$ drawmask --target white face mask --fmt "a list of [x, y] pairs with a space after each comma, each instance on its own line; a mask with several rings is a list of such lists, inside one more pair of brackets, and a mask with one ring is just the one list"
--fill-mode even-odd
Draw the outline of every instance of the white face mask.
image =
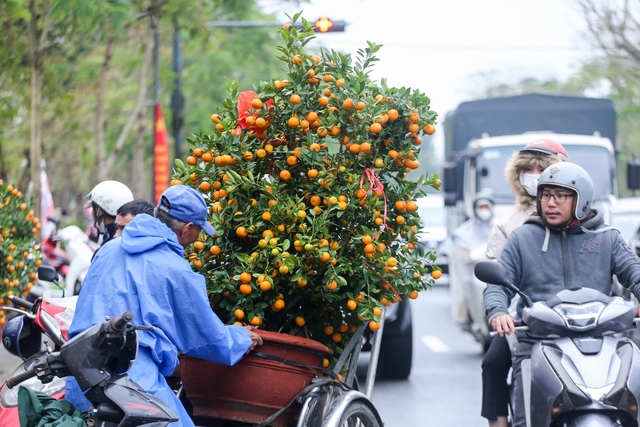
[[542, 174], [535, 174], [521, 173], [520, 176], [520, 182], [523, 187], [530, 196], [535, 197], [537, 196], [537, 191], [538, 181], [541, 175]]
[[493, 215], [491, 210], [487, 209], [477, 209], [476, 208], [475, 213], [478, 219], [485, 222], [490, 220], [491, 219]]

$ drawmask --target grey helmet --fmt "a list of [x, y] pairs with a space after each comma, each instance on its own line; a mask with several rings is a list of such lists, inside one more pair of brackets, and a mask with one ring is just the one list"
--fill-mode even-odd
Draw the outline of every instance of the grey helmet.
[[566, 162], [560, 162], [547, 167], [542, 173], [539, 179], [538, 184], [537, 213], [542, 217], [542, 210], [540, 200], [540, 195], [544, 187], [549, 185], [561, 187], [569, 189], [575, 192], [576, 196], [574, 208], [574, 215], [577, 220], [581, 220], [585, 218], [591, 210], [594, 189], [593, 188], [593, 183], [588, 173], [581, 167], [574, 163]]

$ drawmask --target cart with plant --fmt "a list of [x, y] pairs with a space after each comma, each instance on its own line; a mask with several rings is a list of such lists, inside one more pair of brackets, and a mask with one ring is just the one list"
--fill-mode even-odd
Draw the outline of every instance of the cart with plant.
[[[241, 91], [235, 81], [228, 84], [228, 97], [219, 111], [211, 116], [214, 130], [192, 135], [187, 141], [190, 153], [185, 161], [177, 160], [172, 185], [188, 185], [200, 190], [207, 201], [215, 237], [203, 237], [184, 252], [194, 269], [206, 277], [212, 308], [224, 322], [255, 326], [260, 330], [307, 338], [332, 349], [319, 357], [314, 368], [323, 379], [309, 387], [326, 390], [323, 407], [353, 394], [328, 390], [346, 390], [355, 385], [354, 373], [365, 327], [375, 332], [381, 328], [385, 307], [407, 298], [415, 298], [433, 284], [435, 253], [420, 254], [415, 250], [421, 225], [415, 200], [423, 196], [426, 186], [440, 187], [437, 175], [424, 175], [416, 180], [406, 179], [409, 172], [418, 168], [422, 136], [434, 133], [436, 113], [430, 109], [430, 99], [417, 90], [388, 87], [385, 80], [376, 83], [368, 76], [381, 46], [370, 42], [355, 58], [328, 49], [311, 56], [303, 48], [314, 37], [311, 25], [296, 14], [292, 22], [279, 30], [284, 42], [279, 48], [285, 68], [282, 76], [262, 82], [252, 91]], [[357, 405], [375, 421], [380, 421], [367, 398]], [[323, 398], [314, 393], [314, 404], [308, 403], [306, 417], [311, 416], [311, 408]]]

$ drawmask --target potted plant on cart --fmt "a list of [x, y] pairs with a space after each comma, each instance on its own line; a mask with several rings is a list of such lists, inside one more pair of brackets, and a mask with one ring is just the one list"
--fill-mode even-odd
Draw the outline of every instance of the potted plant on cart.
[[[313, 350], [316, 365], [331, 369], [358, 327], [367, 324], [372, 331], [378, 330], [383, 308], [405, 297], [414, 298], [434, 283], [429, 271], [438, 271], [433, 253], [419, 255], [415, 249], [421, 226], [415, 199], [423, 195], [425, 186], [440, 187], [438, 175], [424, 176], [415, 181], [407, 179], [407, 173], [419, 167], [421, 135], [434, 133], [436, 113], [429, 108], [430, 99], [416, 90], [388, 87], [384, 80], [378, 85], [368, 75], [380, 46], [372, 43], [359, 52], [354, 64], [352, 56], [325, 50], [318, 55], [305, 54], [304, 47], [313, 37], [313, 28], [302, 18], [300, 27], [288, 24], [279, 30], [284, 41], [279, 58], [287, 65], [282, 76], [261, 83], [252, 91], [240, 91], [235, 81], [228, 84], [228, 98], [211, 118], [214, 130], [192, 135], [187, 141], [190, 153], [185, 162], [178, 159], [171, 185], [188, 185], [200, 190], [209, 204], [210, 221], [217, 231], [214, 238], [203, 237], [184, 252], [194, 269], [206, 277], [212, 308], [224, 322], [255, 325], [261, 330], [303, 338], [322, 346]], [[200, 369], [189, 369], [195, 361], [187, 359], [182, 368], [182, 376], [215, 382], [211, 388], [221, 388], [225, 380], [205, 377]], [[268, 393], [269, 387], [248, 385]]]
[[[9, 296], [26, 296], [37, 279], [36, 268], [41, 262], [35, 236], [41, 228], [40, 220], [35, 215], [27, 198], [16, 188], [11, 184], [0, 181], [0, 307], [10, 303]], [[6, 321], [6, 313], [0, 308], [0, 336]]]

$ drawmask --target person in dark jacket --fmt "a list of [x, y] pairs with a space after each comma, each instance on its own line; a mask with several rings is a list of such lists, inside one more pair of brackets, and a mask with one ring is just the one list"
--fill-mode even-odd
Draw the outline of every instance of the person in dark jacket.
[[[636, 297], [640, 297], [640, 260], [627, 244], [616, 229], [605, 224], [601, 213], [591, 209], [593, 201], [593, 184], [587, 172], [576, 164], [566, 162], [552, 165], [544, 170], [539, 179], [537, 201], [537, 215], [527, 220], [524, 225], [511, 233], [498, 260], [508, 270], [508, 279], [534, 301], [547, 300], [561, 290], [576, 287], [589, 287], [609, 295], [612, 288], [612, 274], [616, 275], [621, 284], [631, 290]], [[515, 333], [514, 318], [508, 314], [509, 302], [514, 295], [513, 291], [498, 285], [489, 284], [483, 294], [488, 319], [493, 329], [500, 335]], [[526, 425], [521, 372], [521, 361], [529, 357], [534, 341], [520, 336], [516, 349], [513, 375], [515, 388], [514, 417], [513, 427], [520, 427]], [[516, 309], [518, 319], [524, 305], [522, 300]]]
[[[516, 203], [495, 220], [486, 245], [486, 256], [488, 260], [497, 260], [510, 234], [536, 212], [537, 184], [542, 171], [553, 164], [569, 160], [566, 149], [560, 144], [553, 140], [547, 139], [537, 139], [530, 142], [510, 159], [505, 169], [505, 177], [516, 198]], [[481, 415], [488, 420], [489, 427], [508, 427], [508, 407], [510, 396], [509, 387], [507, 383], [508, 375], [512, 365], [512, 357], [509, 343], [505, 337], [493, 337], [483, 358], [482, 367], [482, 383], [483, 389]]]

